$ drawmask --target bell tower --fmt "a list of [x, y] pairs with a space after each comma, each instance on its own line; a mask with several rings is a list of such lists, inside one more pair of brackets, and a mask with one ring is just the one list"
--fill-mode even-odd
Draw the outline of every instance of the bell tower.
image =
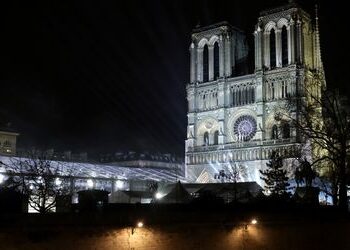
[[240, 177], [240, 181], [254, 181], [261, 183], [259, 171], [265, 168], [272, 152], [276, 152], [290, 163], [300, 155], [301, 150], [305, 143], [294, 126], [293, 119], [298, 117], [298, 108], [286, 105], [292, 98], [299, 98], [303, 101], [308, 99], [306, 89], [312, 89], [313, 93], [320, 98], [321, 90], [325, 85], [319, 38], [318, 17], [313, 21], [310, 15], [291, 0], [287, 5], [261, 12], [254, 31], [255, 71], [250, 74], [242, 69], [242, 65], [247, 65], [248, 50], [245, 36], [243, 32], [225, 22], [193, 30], [190, 48], [190, 81], [187, 85], [188, 115], [187, 136], [185, 153], [186, 173], [189, 181], [198, 182], [217, 182], [216, 176], [223, 172], [228, 175], [233, 168], [238, 168], [244, 170], [245, 174]]
[[316, 6], [315, 21], [313, 22], [309, 14], [302, 9], [293, 1], [289, 1], [289, 4], [278, 8], [261, 12], [254, 34], [255, 38], [255, 69], [258, 71], [263, 69], [268, 70], [279, 68], [291, 65], [298, 65], [313, 70], [323, 70], [320, 48], [317, 10]]

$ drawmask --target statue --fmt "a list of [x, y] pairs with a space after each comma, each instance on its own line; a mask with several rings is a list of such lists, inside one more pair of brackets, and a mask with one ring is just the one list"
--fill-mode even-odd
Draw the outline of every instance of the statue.
[[304, 182], [306, 187], [311, 187], [313, 179], [315, 179], [316, 175], [316, 172], [312, 169], [311, 165], [305, 157], [301, 162], [299, 167], [296, 169], [295, 174], [295, 179], [297, 186], [297, 187]]

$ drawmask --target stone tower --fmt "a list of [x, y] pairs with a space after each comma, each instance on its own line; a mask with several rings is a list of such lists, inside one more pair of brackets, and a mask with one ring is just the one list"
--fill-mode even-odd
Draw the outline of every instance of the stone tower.
[[[223, 181], [223, 176], [230, 182], [234, 169], [240, 169], [240, 176], [238, 181], [254, 181], [261, 183], [258, 169], [264, 168], [272, 151], [276, 151], [288, 161], [292, 161], [295, 157], [299, 156], [304, 143], [289, 120], [281, 111], [281, 107], [285, 106], [289, 99], [298, 96], [304, 96], [303, 90], [310, 84], [315, 85], [314, 91], [319, 92], [325, 84], [320, 50], [318, 22], [313, 22], [309, 14], [294, 3], [290, 3], [281, 7], [261, 12], [254, 32], [255, 44], [254, 52], [255, 56], [255, 70], [253, 74], [247, 74], [247, 60], [248, 50], [244, 33], [225, 22], [193, 30], [190, 48], [191, 62], [190, 81], [187, 85], [188, 117], [186, 148], [186, 172], [188, 180], [194, 182], [212, 182]], [[290, 117], [297, 117], [298, 110], [292, 108], [289, 112]]]

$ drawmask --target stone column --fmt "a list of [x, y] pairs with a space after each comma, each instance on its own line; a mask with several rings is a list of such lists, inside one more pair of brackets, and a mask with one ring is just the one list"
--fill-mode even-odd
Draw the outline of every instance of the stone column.
[[231, 38], [229, 34], [226, 34], [225, 39], [225, 76], [230, 77], [232, 73], [231, 62]]
[[195, 111], [196, 107], [195, 106], [194, 87], [191, 86], [187, 88], [187, 92], [188, 108], [188, 112], [192, 112]]
[[275, 41], [276, 45], [276, 67], [282, 67], [282, 44], [281, 33], [281, 29], [276, 29], [275, 33], [276, 37]]
[[225, 88], [224, 82], [219, 82], [218, 85], [217, 97], [218, 99], [218, 106], [221, 107], [225, 106], [225, 100], [226, 98], [225, 93], [228, 91], [225, 91], [224, 86]]
[[262, 69], [262, 35], [261, 28], [258, 26], [257, 30], [254, 32], [255, 42], [255, 70], [257, 71]]
[[197, 68], [196, 66], [197, 74], [197, 81], [202, 82], [203, 80], [203, 48], [197, 48]]
[[302, 46], [303, 48], [302, 42], [303, 44], [302, 37], [302, 23], [299, 19], [297, 22], [297, 62], [300, 64], [304, 63], [303, 62], [303, 55]]
[[208, 64], [209, 72], [209, 81], [215, 80], [214, 79], [214, 46], [212, 45], [208, 45], [208, 52], [209, 58], [208, 62], [209, 66]]
[[221, 145], [225, 143], [224, 141], [225, 133], [224, 124], [224, 120], [219, 120], [219, 131], [218, 144]]
[[227, 87], [226, 85], [224, 93], [225, 93], [224, 97], [225, 96], [224, 106], [228, 107], [231, 106], [231, 91], [228, 85]]
[[225, 47], [224, 40], [222, 35], [220, 35], [219, 42], [219, 73], [220, 77], [223, 77], [224, 75], [224, 63]]
[[196, 49], [194, 44], [192, 41], [190, 48], [190, 82], [192, 83], [196, 81]]
[[295, 30], [294, 21], [295, 20], [291, 19], [288, 28], [287, 26], [288, 38], [288, 63], [290, 64], [294, 64], [295, 62]]
[[264, 32], [264, 65], [268, 68], [270, 68], [270, 32]]

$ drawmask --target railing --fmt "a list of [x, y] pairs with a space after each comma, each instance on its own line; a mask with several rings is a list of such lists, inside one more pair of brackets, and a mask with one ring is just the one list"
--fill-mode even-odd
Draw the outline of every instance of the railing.
[[240, 148], [249, 147], [263, 146], [272, 145], [276, 145], [292, 143], [296, 142], [296, 138], [284, 138], [286, 139], [267, 140], [263, 140], [263, 141], [259, 140], [253, 141], [247, 141], [230, 143], [214, 145], [207, 145], [190, 147], [189, 146], [188, 151], [197, 152], [208, 151], [212, 151], [230, 149]]

